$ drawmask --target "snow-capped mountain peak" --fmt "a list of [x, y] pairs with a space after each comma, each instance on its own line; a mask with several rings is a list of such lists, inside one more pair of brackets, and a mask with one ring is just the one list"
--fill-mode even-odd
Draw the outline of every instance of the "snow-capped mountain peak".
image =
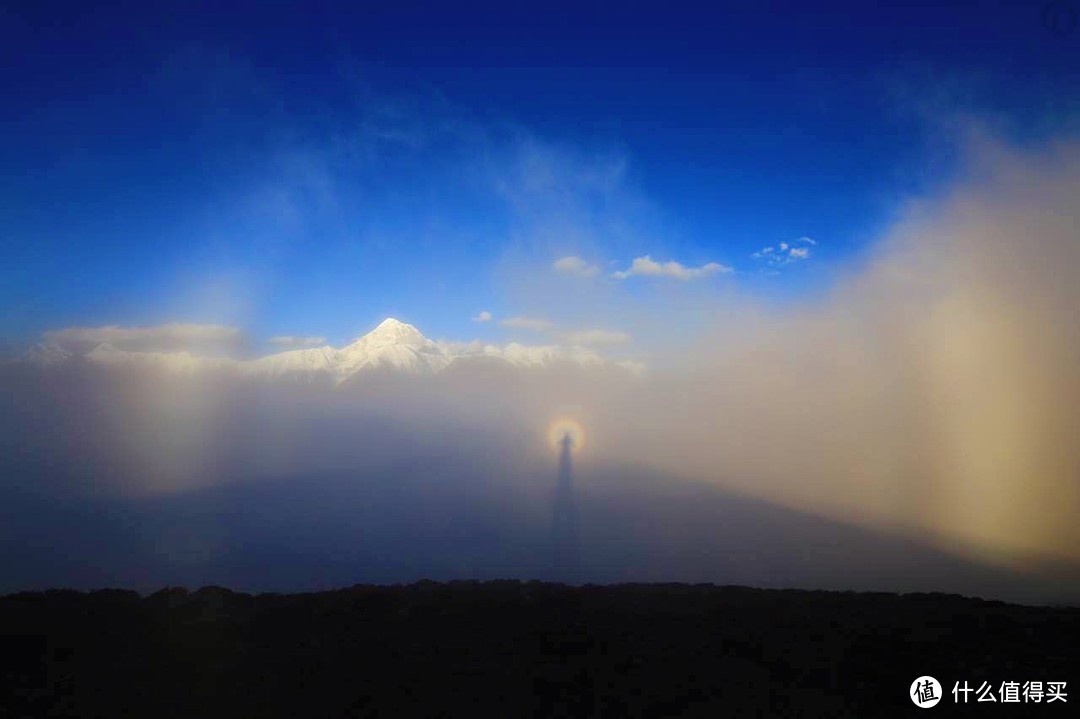
[[378, 368], [423, 373], [437, 372], [445, 368], [452, 359], [433, 342], [427, 338], [415, 327], [388, 317], [373, 330], [339, 351], [338, 373], [340, 382], [361, 370]]
[[433, 344], [415, 326], [402, 322], [394, 318], [387, 318], [371, 331], [355, 341], [352, 346], [362, 343], [368, 346], [402, 345], [419, 347]]

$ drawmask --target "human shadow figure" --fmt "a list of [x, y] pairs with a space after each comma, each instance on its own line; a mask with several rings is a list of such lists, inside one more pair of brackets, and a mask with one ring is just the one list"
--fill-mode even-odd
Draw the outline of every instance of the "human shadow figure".
[[572, 457], [573, 438], [568, 431], [560, 441], [560, 454], [552, 530], [554, 557], [554, 570], [555, 580], [573, 584], [578, 578], [580, 567], [580, 551], [577, 527], [577, 519], [573, 488]]

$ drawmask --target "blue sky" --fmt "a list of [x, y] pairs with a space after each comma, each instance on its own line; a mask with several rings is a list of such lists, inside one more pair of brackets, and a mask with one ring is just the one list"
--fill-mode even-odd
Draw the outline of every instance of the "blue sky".
[[[886, 10], [869, 3], [732, 3], [704, 9], [701, 3], [227, 3], [119, 3], [107, 10], [76, 3], [20, 2], [3, 11], [0, 41], [3, 254], [0, 333], [8, 343], [29, 342], [45, 330], [100, 325], [147, 326], [177, 321], [239, 325], [258, 343], [274, 335], [324, 336], [337, 345], [393, 314], [437, 337], [506, 339], [530, 332], [497, 324], [512, 316], [542, 317], [568, 329], [605, 326], [626, 330], [633, 319], [604, 312], [626, 296], [655, 306], [746, 291], [783, 302], [827, 288], [835, 270], [857, 260], [910, 196], [932, 193], [956, 171], [956, 127], [972, 117], [1018, 142], [1058, 132], [1075, 118], [1080, 32], [1057, 34], [1044, 27], [1041, 3], [913, 4]], [[686, 279], [668, 276], [611, 277], [642, 256], [691, 268], [717, 263], [732, 270]], [[806, 257], [779, 265], [752, 254], [781, 243], [806, 248]], [[575, 255], [597, 270], [589, 277], [560, 276], [551, 263]], [[494, 313], [494, 323], [471, 321], [481, 309]]]

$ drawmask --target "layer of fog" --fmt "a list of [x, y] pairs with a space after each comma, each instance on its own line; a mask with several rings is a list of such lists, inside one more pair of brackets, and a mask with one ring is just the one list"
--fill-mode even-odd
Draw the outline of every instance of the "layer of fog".
[[[649, 423], [622, 422], [619, 441], [639, 456], [788, 506], [932, 539], [944, 548], [1019, 567], [1042, 561], [1080, 560], [1080, 529], [1074, 520], [1080, 505], [1080, 282], [1080, 144], [1060, 143], [1024, 152], [1008, 151], [995, 143], [975, 142], [965, 179], [938, 199], [914, 203], [864, 264], [849, 270], [822, 301], [776, 311], [749, 301], [723, 309], [710, 337], [693, 350], [680, 352], [690, 365], [630, 403], [651, 407]], [[633, 417], [631, 409], [615, 409], [613, 417]]]
[[826, 298], [791, 309], [736, 295], [708, 309], [714, 323], [704, 339], [655, 351], [653, 371], [643, 378], [592, 372], [521, 373], [487, 368], [420, 379], [375, 377], [355, 388], [276, 386], [218, 378], [106, 372], [80, 364], [46, 371], [14, 367], [4, 369], [0, 469], [4, 590], [41, 586], [219, 584], [276, 590], [431, 577], [551, 577], [549, 530], [556, 464], [543, 432], [550, 421], [569, 414], [585, 425], [589, 443], [575, 460], [582, 516], [583, 581], [671, 580], [837, 588], [955, 591], [1031, 601], [1076, 599], [1080, 532], [1073, 521], [1080, 496], [1080, 327], [1080, 290], [1072, 277], [1080, 259], [1080, 146], [1064, 143], [1025, 154], [981, 146], [967, 178], [942, 198], [916, 204], [866, 260], [848, 269]]

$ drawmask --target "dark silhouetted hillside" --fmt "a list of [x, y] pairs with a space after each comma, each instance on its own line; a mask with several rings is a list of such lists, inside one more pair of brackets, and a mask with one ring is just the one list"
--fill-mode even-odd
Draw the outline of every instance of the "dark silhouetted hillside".
[[571, 587], [533, 582], [429, 582], [393, 587], [362, 586], [318, 594], [242, 594], [219, 588], [163, 590], [147, 597], [123, 591], [21, 593], [0, 598], [1, 716], [142, 717], [298, 717], [378, 716], [523, 717], [916, 716], [921, 711], [905, 697], [911, 682], [923, 673], [937, 677], [946, 690], [936, 715], [1066, 716], [1080, 695], [1065, 705], [954, 705], [950, 692], [954, 682], [1065, 681], [1077, 688], [1080, 609], [1018, 606], [938, 594], [904, 595], [767, 590], [699, 585], [636, 585]]

